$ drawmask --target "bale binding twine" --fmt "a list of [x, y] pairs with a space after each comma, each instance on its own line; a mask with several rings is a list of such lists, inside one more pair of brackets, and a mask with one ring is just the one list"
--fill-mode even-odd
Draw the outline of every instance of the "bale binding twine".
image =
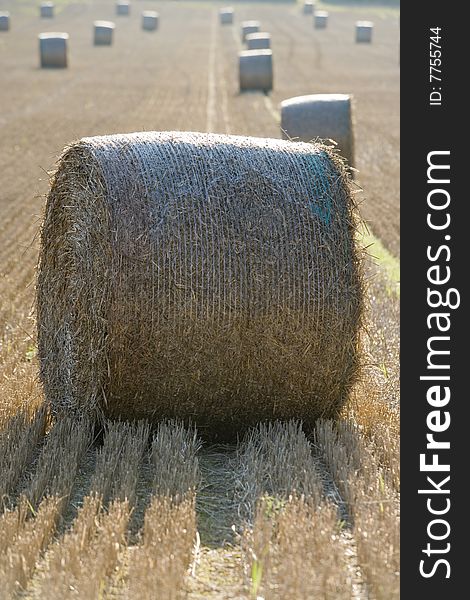
[[356, 21], [356, 43], [369, 43], [372, 41], [372, 37], [374, 24], [370, 21]]
[[54, 16], [54, 3], [52, 2], [44, 2], [40, 4], [40, 17], [43, 18], [53, 18]]
[[39, 42], [40, 64], [41, 68], [66, 68], [68, 63], [67, 58], [67, 47], [69, 36], [67, 33], [57, 32], [46, 32], [38, 35]]
[[240, 91], [257, 90], [268, 92], [273, 89], [273, 75], [272, 50], [248, 50], [239, 52], [239, 83]]
[[108, 46], [112, 45], [115, 26], [114, 22], [98, 20], [94, 22], [94, 45], [99, 46]]
[[159, 19], [159, 13], [155, 11], [142, 11], [142, 29], [146, 31], [154, 31], [158, 29]]
[[320, 139], [330, 139], [337, 143], [340, 154], [354, 167], [354, 134], [352, 112], [352, 99], [350, 95], [342, 94], [314, 94], [287, 99], [281, 102], [281, 134], [284, 139], [291, 139], [295, 141], [311, 142]]
[[362, 303], [362, 284], [359, 255], [355, 243], [356, 212], [347, 175], [331, 150], [320, 145], [212, 134], [169, 132], [150, 132], [80, 139], [65, 150], [60, 159], [47, 201], [42, 231], [37, 288], [37, 308], [40, 374], [48, 402], [55, 413], [130, 418], [180, 418], [197, 424], [204, 434], [228, 438], [261, 420], [297, 418], [311, 424], [319, 417], [335, 415], [342, 405], [357, 374], [357, 343]]
[[255, 33], [246, 35], [246, 41], [248, 50], [271, 49], [271, 37], [269, 33], [263, 32]]
[[0, 12], [0, 31], [9, 31], [10, 27], [10, 13], [8, 12]]
[[224, 7], [219, 10], [219, 18], [220, 24], [224, 25], [227, 24], [233, 24], [234, 10], [232, 7]]

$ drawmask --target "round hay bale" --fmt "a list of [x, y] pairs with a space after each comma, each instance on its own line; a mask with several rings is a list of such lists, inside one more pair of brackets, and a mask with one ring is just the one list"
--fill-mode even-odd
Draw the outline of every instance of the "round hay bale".
[[335, 141], [341, 154], [352, 167], [354, 163], [354, 137], [352, 113], [352, 99], [350, 95], [342, 94], [316, 94], [291, 98], [283, 101], [281, 105], [281, 131], [283, 139], [291, 139], [295, 141], [311, 142], [320, 139], [331, 139]]
[[317, 29], [323, 29], [327, 28], [328, 22], [329, 13], [325, 11], [316, 11], [314, 14], [314, 27]]
[[130, 2], [123, 0], [119, 0], [116, 4], [116, 14], [119, 16], [129, 16], [130, 14]]
[[269, 49], [271, 48], [271, 37], [269, 33], [263, 32], [255, 33], [246, 35], [246, 41], [248, 50], [252, 50]]
[[40, 64], [41, 68], [66, 68], [68, 63], [67, 58], [67, 48], [69, 36], [67, 33], [57, 32], [48, 32], [39, 34], [38, 38], [39, 40]]
[[356, 43], [371, 43], [372, 41], [373, 30], [374, 24], [370, 21], [356, 21]]
[[240, 91], [251, 90], [261, 90], [265, 92], [272, 90], [273, 86], [273, 75], [272, 50], [248, 50], [239, 52], [239, 81]]
[[357, 345], [362, 303], [362, 282], [354, 232], [357, 217], [347, 175], [333, 153], [325, 147], [279, 140], [180, 132], [150, 132], [81, 139], [66, 149], [59, 162], [47, 201], [42, 231], [37, 287], [37, 312], [40, 374], [46, 397], [54, 412], [126, 418], [176, 418], [194, 421], [203, 431], [227, 438], [261, 420], [297, 418], [311, 424], [317, 417], [336, 415], [357, 375]]
[[0, 12], [0, 31], [9, 31], [10, 27], [10, 13], [8, 12]]
[[261, 25], [259, 21], [249, 20], [251, 21], [246, 21], [242, 22], [241, 28], [241, 32], [242, 40], [244, 43], [246, 41], [246, 37], [247, 35], [252, 33], [256, 33], [260, 31]]
[[142, 29], [146, 31], [154, 31], [158, 29], [159, 21], [159, 13], [155, 11], [142, 11]]
[[219, 16], [220, 24], [224, 25], [227, 24], [231, 24], [233, 23], [234, 13], [234, 9], [231, 7], [224, 7], [219, 10]]
[[53, 18], [54, 16], [54, 3], [52, 2], [42, 2], [40, 5], [40, 17], [43, 18]]
[[112, 45], [115, 26], [114, 22], [98, 20], [100, 21], [94, 21], [94, 46], [108, 46]]
[[303, 5], [303, 14], [306, 15], [311, 15], [314, 13], [315, 5], [311, 0], [305, 0], [304, 4]]

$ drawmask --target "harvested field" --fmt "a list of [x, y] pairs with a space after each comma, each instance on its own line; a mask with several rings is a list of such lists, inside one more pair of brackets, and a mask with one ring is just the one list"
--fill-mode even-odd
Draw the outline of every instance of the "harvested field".
[[[0, 11], [11, 12], [11, 30], [0, 35], [0, 165], [0, 498], [0, 586], [2, 598], [51, 599], [150, 598], [158, 586], [162, 598], [219, 599], [336, 599], [393, 600], [398, 597], [399, 401], [399, 274], [399, 119], [398, 12], [392, 9], [348, 8], [328, 4], [328, 29], [317, 32], [299, 4], [235, 3], [234, 25], [220, 26], [218, 12], [224, 3], [133, 1], [130, 17], [115, 17], [115, 0], [56, 0], [52, 30], [70, 33], [68, 69], [40, 70], [38, 63], [37, 35], [45, 30], [35, 0], [0, 0]], [[286, 98], [315, 93], [352, 93], [355, 99], [356, 162], [360, 209], [373, 235], [363, 234], [371, 256], [366, 262], [367, 296], [366, 323], [361, 340], [363, 372], [338, 423], [321, 420], [308, 438], [297, 423], [260, 425], [235, 444], [216, 446], [202, 444], [198, 433], [173, 422], [154, 427], [147, 423], [106, 422], [100, 431], [87, 421], [53, 420], [46, 410], [38, 376], [36, 326], [33, 308], [39, 243], [38, 232], [54, 163], [66, 145], [80, 137], [139, 131], [198, 131], [280, 138], [278, 104]], [[256, 18], [271, 35], [274, 60], [274, 90], [239, 94], [237, 56], [241, 49], [240, 22]], [[116, 21], [112, 47], [93, 46], [93, 21]], [[373, 44], [355, 44], [355, 22], [365, 18], [374, 22]], [[141, 30], [141, 11], [159, 10], [159, 29], [150, 35]]]

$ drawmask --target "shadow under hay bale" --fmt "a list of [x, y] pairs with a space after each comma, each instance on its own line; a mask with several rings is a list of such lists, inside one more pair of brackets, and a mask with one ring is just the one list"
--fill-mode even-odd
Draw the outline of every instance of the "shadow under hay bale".
[[42, 2], [39, 7], [40, 13], [40, 17], [43, 18], [53, 18], [54, 16], [54, 4], [51, 2]]
[[356, 212], [347, 176], [336, 156], [323, 146], [268, 139], [179, 132], [148, 132], [82, 139], [66, 149], [59, 162], [48, 198], [42, 231], [37, 290], [37, 307], [40, 373], [48, 403], [55, 413], [150, 419], [176, 418], [194, 422], [205, 436], [229, 438], [261, 420], [297, 418], [311, 424], [317, 418], [335, 415], [345, 401], [358, 369], [358, 329], [361, 321], [362, 289], [360, 258], [355, 242]]
[[314, 27], [317, 29], [323, 29], [327, 28], [328, 23], [329, 13], [325, 11], [316, 11], [314, 14]]
[[356, 21], [356, 43], [371, 43], [372, 41], [373, 30], [374, 24], [370, 21]]
[[94, 21], [94, 46], [108, 46], [112, 45], [114, 33], [115, 25], [113, 22], [107, 21]]
[[260, 90], [266, 92], [272, 91], [273, 85], [273, 75], [272, 50], [247, 50], [239, 53], [239, 87], [241, 92], [251, 90]]
[[221, 8], [219, 11], [219, 18], [220, 24], [224, 25], [227, 24], [231, 24], [233, 23], [234, 13], [234, 9], [230, 7], [224, 7], [226, 8]]
[[271, 37], [269, 33], [263, 32], [248, 34], [246, 37], [246, 41], [248, 50], [271, 49]]
[[158, 29], [159, 21], [159, 13], [155, 11], [142, 11], [142, 29], [146, 31], [154, 31]]
[[342, 94], [316, 94], [291, 98], [281, 102], [281, 132], [283, 139], [291, 139], [295, 141], [311, 142], [320, 139], [330, 139], [336, 142], [342, 156], [348, 161], [349, 165], [354, 166], [354, 133], [352, 113], [352, 100], [350, 95]]
[[69, 36], [67, 33], [51, 32], [46, 33], [42, 33], [38, 35], [39, 42], [40, 64], [41, 68], [66, 68], [68, 65], [68, 60], [67, 56], [68, 52], [67, 48]]
[[124, 1], [118, 1], [115, 6], [116, 8], [116, 14], [119, 16], [129, 16], [130, 14], [130, 2]]
[[246, 21], [242, 22], [241, 29], [241, 33], [242, 41], [244, 42], [246, 41], [246, 37], [247, 35], [252, 33], [256, 33], [260, 31], [261, 25], [259, 21], [249, 20], [251, 21]]
[[10, 16], [9, 12], [0, 12], [0, 31], [9, 31], [10, 27]]

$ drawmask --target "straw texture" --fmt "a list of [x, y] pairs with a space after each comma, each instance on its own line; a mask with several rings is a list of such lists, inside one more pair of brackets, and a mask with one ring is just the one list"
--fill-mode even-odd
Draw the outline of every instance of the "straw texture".
[[67, 46], [69, 37], [67, 33], [51, 32], [38, 34], [39, 42], [40, 62], [41, 68], [66, 68], [68, 63], [67, 58]]
[[7, 12], [0, 12], [0, 31], [9, 31], [10, 27], [10, 14]]
[[114, 22], [106, 21], [94, 21], [94, 45], [98, 46], [105, 45], [109, 46], [112, 45], [115, 26]]
[[342, 156], [353, 166], [354, 162], [354, 134], [352, 114], [352, 101], [351, 96], [344, 94], [318, 94], [291, 98], [281, 103], [281, 131], [283, 139], [291, 139], [295, 141], [311, 142], [320, 139], [331, 139], [335, 141]]
[[271, 37], [269, 33], [263, 32], [248, 34], [246, 37], [246, 41], [248, 50], [271, 49]]
[[362, 307], [362, 282], [354, 235], [356, 216], [347, 176], [333, 154], [323, 146], [282, 141], [211, 134], [149, 132], [82, 139], [64, 150], [48, 196], [42, 232], [37, 288], [37, 306], [40, 372], [46, 397], [55, 412], [158, 419], [174, 417], [197, 423], [202, 433], [228, 438], [260, 420], [297, 417], [311, 424], [317, 417], [336, 414], [357, 374], [357, 339]]
[[219, 11], [219, 16], [220, 24], [224, 25], [227, 24], [233, 24], [234, 10], [232, 7], [224, 7], [226, 8], [221, 8]]
[[356, 21], [356, 43], [369, 43], [372, 41], [373, 27], [373, 22], [367, 21]]
[[272, 50], [247, 50], [239, 53], [239, 79], [240, 91], [253, 90], [259, 90], [267, 92], [273, 89], [273, 75]]
[[261, 25], [259, 21], [251, 20], [250, 21], [246, 21], [242, 22], [241, 28], [241, 32], [242, 40], [244, 43], [246, 41], [246, 37], [247, 35], [252, 33], [256, 33], [260, 31]]
[[159, 13], [155, 11], [142, 11], [142, 29], [148, 31], [154, 31], [158, 29], [159, 21]]

